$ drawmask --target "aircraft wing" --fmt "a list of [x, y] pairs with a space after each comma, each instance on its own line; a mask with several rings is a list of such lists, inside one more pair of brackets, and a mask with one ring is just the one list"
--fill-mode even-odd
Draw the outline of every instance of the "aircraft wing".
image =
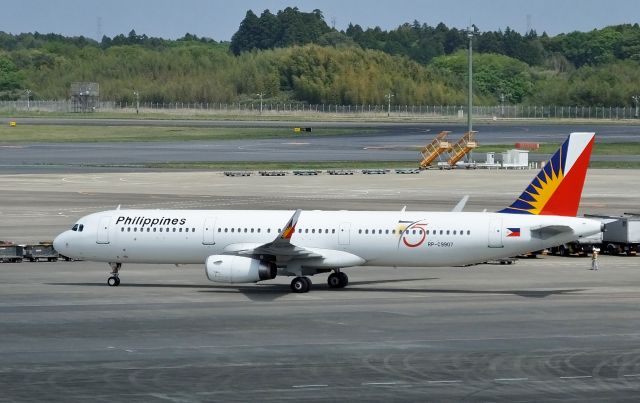
[[322, 258], [322, 255], [305, 248], [294, 245], [290, 241], [292, 236], [295, 232], [295, 228], [301, 212], [298, 208], [277, 237], [271, 242], [264, 244], [247, 244], [245, 243], [228, 245], [225, 249], [225, 253], [229, 254], [244, 255], [272, 255], [277, 257], [292, 258]]

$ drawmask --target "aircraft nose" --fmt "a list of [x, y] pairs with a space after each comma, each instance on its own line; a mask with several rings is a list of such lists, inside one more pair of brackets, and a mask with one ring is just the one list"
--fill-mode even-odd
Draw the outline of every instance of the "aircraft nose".
[[67, 236], [66, 232], [60, 234], [54, 239], [53, 244], [55, 250], [59, 252], [62, 252], [68, 248]]

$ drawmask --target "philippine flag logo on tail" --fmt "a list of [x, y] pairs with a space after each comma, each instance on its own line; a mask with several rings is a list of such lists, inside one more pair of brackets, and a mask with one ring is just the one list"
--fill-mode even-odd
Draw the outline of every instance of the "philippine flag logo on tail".
[[520, 233], [520, 228], [507, 228], [507, 232], [506, 236], [509, 237], [520, 237], [521, 231]]
[[571, 133], [567, 140], [562, 144], [558, 150], [544, 166], [525, 190], [509, 207], [499, 211], [501, 213], [519, 214], [576, 216], [578, 209], [587, 169], [594, 141], [595, 133]]

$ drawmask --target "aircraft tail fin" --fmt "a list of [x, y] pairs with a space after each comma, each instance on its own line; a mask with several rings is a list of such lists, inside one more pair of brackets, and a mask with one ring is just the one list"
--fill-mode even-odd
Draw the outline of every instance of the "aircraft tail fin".
[[518, 198], [508, 207], [498, 212], [500, 213], [545, 215], [576, 216], [578, 209], [595, 136], [595, 133], [572, 133], [540, 171]]

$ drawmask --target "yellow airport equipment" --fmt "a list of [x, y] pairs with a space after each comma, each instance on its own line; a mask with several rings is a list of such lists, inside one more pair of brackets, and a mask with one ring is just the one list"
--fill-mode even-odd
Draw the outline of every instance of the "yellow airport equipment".
[[16, 121], [10, 121], [9, 124], [10, 127], [16, 127], [17, 125]]
[[465, 134], [461, 139], [451, 146], [449, 153], [450, 159], [446, 162], [452, 167], [465, 156], [468, 152], [477, 147], [477, 143], [475, 142], [474, 137], [477, 132], [475, 131], [470, 131]]
[[437, 135], [431, 143], [426, 146], [420, 151], [424, 159], [420, 162], [419, 167], [421, 169], [425, 169], [443, 153], [449, 151], [451, 147], [450, 143], [445, 140], [450, 131], [442, 131]]
[[297, 127], [296, 127], [293, 129], [295, 133], [297, 133], [301, 132], [301, 128]]

